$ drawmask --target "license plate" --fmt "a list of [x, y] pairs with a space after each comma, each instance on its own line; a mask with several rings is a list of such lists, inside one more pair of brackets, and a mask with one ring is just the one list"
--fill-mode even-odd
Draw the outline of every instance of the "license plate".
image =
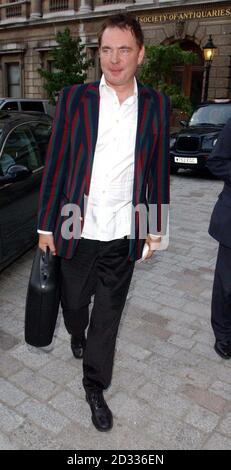
[[174, 162], [177, 163], [193, 164], [197, 164], [197, 158], [189, 157], [179, 157], [175, 156], [174, 158]]

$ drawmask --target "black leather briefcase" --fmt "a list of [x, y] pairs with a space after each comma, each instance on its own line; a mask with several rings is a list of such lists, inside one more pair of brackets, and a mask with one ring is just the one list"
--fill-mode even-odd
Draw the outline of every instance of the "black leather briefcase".
[[48, 248], [45, 253], [38, 246], [34, 258], [28, 287], [25, 312], [25, 342], [31, 345], [38, 347], [48, 346], [52, 341], [58, 313], [60, 300], [60, 257], [52, 255]]

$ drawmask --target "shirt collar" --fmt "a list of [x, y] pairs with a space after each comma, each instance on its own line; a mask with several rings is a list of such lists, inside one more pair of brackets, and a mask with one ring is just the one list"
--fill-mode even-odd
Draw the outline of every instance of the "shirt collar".
[[[99, 89], [99, 93], [101, 98], [104, 91], [105, 90], [106, 90], [110, 93], [114, 95], [112, 96], [116, 95], [116, 93], [114, 89], [108, 85], [107, 85], [104, 74], [103, 73], [100, 82]], [[131, 104], [137, 99], [138, 93], [138, 89], [136, 77], [134, 77], [134, 94], [127, 98], [125, 102], [127, 104]]]

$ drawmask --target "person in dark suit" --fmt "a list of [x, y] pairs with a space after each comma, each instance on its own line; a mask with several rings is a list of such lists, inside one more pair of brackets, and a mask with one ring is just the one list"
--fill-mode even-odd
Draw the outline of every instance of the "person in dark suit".
[[214, 348], [218, 355], [225, 359], [231, 359], [231, 117], [220, 133], [216, 144], [210, 157], [208, 158], [207, 165], [210, 171], [219, 178], [224, 181], [224, 186], [222, 191], [219, 196], [212, 213], [209, 229], [209, 234], [219, 242], [219, 246], [215, 271], [212, 296], [212, 310], [211, 321], [216, 340]]
[[[141, 258], [145, 245], [147, 258], [151, 256], [154, 250], [159, 248], [166, 230], [169, 199], [169, 99], [163, 94], [141, 84], [135, 79], [135, 73], [144, 56], [144, 40], [140, 25], [131, 15], [119, 14], [108, 18], [102, 26], [99, 35], [99, 55], [103, 74], [100, 82], [65, 87], [60, 94], [53, 130], [49, 144], [40, 195], [38, 228], [40, 248], [44, 250], [49, 247], [53, 254], [61, 257], [62, 287], [62, 306], [65, 325], [71, 336], [71, 345], [74, 356], [83, 359], [83, 385], [86, 392], [86, 399], [91, 408], [93, 423], [98, 430], [105, 431], [111, 429], [113, 422], [112, 414], [103, 396], [103, 391], [110, 385], [112, 373], [115, 344], [119, 324], [132, 276], [135, 261]], [[94, 293], [94, 305], [89, 319], [88, 307]], [[146, 215], [136, 210], [142, 206]], [[143, 229], [148, 219], [147, 228]], [[85, 333], [88, 325], [87, 338]], [[85, 201], [87, 195], [87, 207]]]

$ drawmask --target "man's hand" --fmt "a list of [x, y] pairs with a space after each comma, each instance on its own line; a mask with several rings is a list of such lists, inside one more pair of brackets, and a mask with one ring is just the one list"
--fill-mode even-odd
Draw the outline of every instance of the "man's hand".
[[48, 246], [50, 250], [52, 254], [52, 255], [56, 255], [56, 249], [54, 243], [54, 239], [53, 234], [39, 234], [39, 248], [45, 252]]
[[145, 260], [150, 258], [152, 257], [155, 250], [159, 245], [161, 241], [161, 237], [154, 236], [149, 234], [147, 237], [146, 242], [149, 247], [149, 250], [145, 258]]

